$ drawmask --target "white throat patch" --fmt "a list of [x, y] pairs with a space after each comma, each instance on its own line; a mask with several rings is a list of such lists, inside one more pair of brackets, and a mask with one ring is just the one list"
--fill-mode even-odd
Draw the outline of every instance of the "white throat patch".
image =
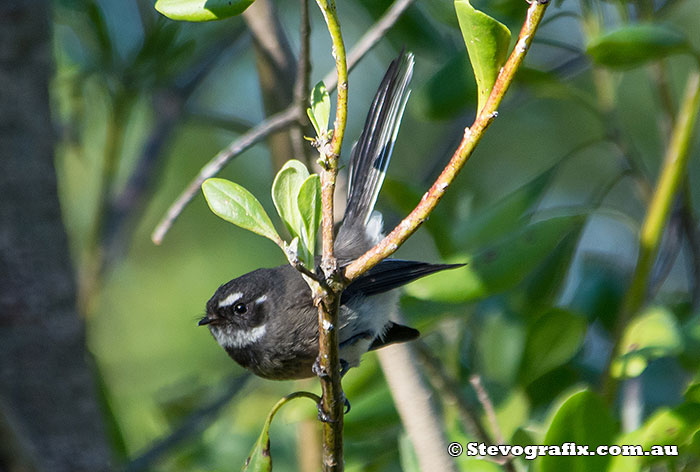
[[224, 348], [234, 348], [239, 349], [250, 345], [261, 339], [266, 334], [266, 325], [264, 324], [248, 330], [237, 330], [230, 332], [226, 332], [222, 330], [214, 327], [211, 331], [218, 343]]

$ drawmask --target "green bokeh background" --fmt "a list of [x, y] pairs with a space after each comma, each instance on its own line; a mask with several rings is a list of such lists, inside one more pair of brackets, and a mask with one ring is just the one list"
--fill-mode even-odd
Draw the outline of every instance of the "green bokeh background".
[[[282, 264], [285, 258], [273, 243], [215, 218], [200, 193], [184, 211], [160, 247], [153, 244], [149, 235], [172, 201], [207, 161], [238, 135], [191, 119], [183, 121], [167, 146], [143, 214], [123, 257], [108, 271], [93, 311], [87, 317], [89, 349], [104, 380], [105, 393], [130, 457], [134, 457], [220, 391], [226, 380], [243, 372], [195, 322], [203, 314], [205, 302], [220, 284], [254, 269]], [[604, 141], [566, 158], [571, 149], [607, 132], [610, 126], [570, 95], [557, 93], [553, 86], [517, 83], [502, 106], [500, 113], [442, 205], [452, 210], [449, 223], [457, 228], [555, 165], [557, 169], [537, 208], [543, 216], [565, 214], [573, 207], [588, 209], [594, 194], [620, 170], [617, 149]], [[560, 401], [580, 386], [594, 385], [605, 343], [603, 328], [589, 319], [589, 334], [576, 359], [531, 383], [516, 381], [529, 320], [503, 300], [522, 292], [520, 286], [479, 303], [447, 304], [405, 299], [406, 315], [431, 344], [446, 346], [445, 366], [458, 374], [467, 370], [480, 373], [489, 387], [506, 440], [527, 429], [542, 434]], [[418, 1], [407, 17], [352, 71], [345, 160], [362, 126], [369, 102], [387, 64], [404, 44], [416, 53], [416, 71], [410, 100], [389, 171], [389, 178], [423, 189], [452, 152], [473, 115], [475, 95], [437, 121], [430, 109], [431, 100], [459, 103], [463, 80], [450, 74], [430, 90], [425, 85], [450, 59], [463, 54], [464, 43], [451, 15], [451, 2]], [[90, 23], [75, 12], [81, 2], [56, 0], [54, 25], [56, 73], [53, 90], [54, 114], [64, 124], [76, 113], [80, 140], [61, 139], [56, 157], [63, 213], [76, 266], [80, 266], [85, 235], [95, 208], [110, 100], [106, 92], [116, 78], [99, 65], [77, 91], [70, 88], [77, 73], [90, 68]], [[253, 378], [202, 434], [177, 447], [152, 470], [230, 470], [241, 465], [258, 435], [268, 409], [282, 396], [301, 387], [318, 391], [316, 383], [273, 382]], [[399, 470], [400, 423], [373, 352], [345, 378], [344, 386], [354, 408], [346, 420], [347, 471]], [[588, 280], [584, 262], [594, 255], [609, 261], [614, 269], [629, 274], [636, 257], [635, 233], [646, 208], [630, 179], [619, 182], [605, 199], [605, 211], [591, 212], [556, 303], [561, 306], [573, 305]], [[256, 123], [263, 118], [253, 50], [249, 43], [222, 57], [186, 105], [188, 109], [210, 111]], [[646, 69], [615, 72], [618, 114], [625, 134], [635, 143], [646, 167], [656, 176], [665, 143], [657, 125], [659, 105]], [[219, 176], [241, 183], [260, 199], [270, 215], [275, 215], [269, 191], [275, 171], [265, 146], [260, 144], [229, 163]], [[116, 60], [125, 61], [142, 40], [136, 0], [104, 1], [96, 2], [107, 24]], [[680, 401], [681, 385], [698, 366], [684, 368], [676, 358], [653, 361], [643, 376], [647, 414], [659, 405], [674, 405]], [[555, 82], [594, 94], [588, 58], [536, 40], [525, 66], [548, 71], [572, 59], [579, 61], [561, 70]], [[154, 120], [150, 103], [153, 87], [134, 88], [134, 111], [128, 116], [115, 188], [123, 186]], [[297, 470], [298, 420], [315, 418], [314, 406], [302, 399], [283, 410], [272, 427], [274, 470]], [[337, 4], [347, 43], [352, 46], [388, 3], [367, 0]], [[216, 24], [177, 24], [178, 41], [193, 41], [193, 57], [207, 50], [207, 41], [242, 23], [238, 17]], [[663, 20], [684, 32], [696, 47], [700, 45], [700, 3], [685, 0], [672, 9]], [[656, 298], [671, 305], [687, 299], [689, 280], [685, 266], [689, 256], [685, 247]], [[312, 9], [313, 84], [332, 67], [328, 39], [319, 14]], [[583, 40], [577, 19], [562, 17], [545, 25], [537, 35], [583, 49]], [[422, 228], [396, 256], [437, 262], [441, 258], [432, 237]], [[521, 1], [476, 2], [516, 31], [528, 4]], [[292, 0], [276, 0], [276, 4], [293, 47], [297, 51], [298, 4]], [[680, 56], [668, 60], [672, 90], [679, 96], [693, 60]], [[455, 413], [447, 406], [442, 410], [450, 439], [467, 438]], [[403, 215], [382, 195], [378, 205], [389, 228]], [[578, 2], [563, 1], [546, 14], [579, 10]], [[690, 159], [690, 182], [698, 181], [698, 159]], [[613, 2], [603, 6], [609, 23], [616, 21]], [[494, 464], [476, 461], [479, 470], [499, 470]], [[477, 470], [474, 461], [463, 461], [464, 470]], [[700, 187], [692, 185], [692, 194], [697, 203]]]

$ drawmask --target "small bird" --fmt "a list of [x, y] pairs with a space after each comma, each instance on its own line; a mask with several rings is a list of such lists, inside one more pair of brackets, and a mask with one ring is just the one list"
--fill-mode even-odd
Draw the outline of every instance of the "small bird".
[[[208, 326], [214, 338], [237, 363], [263, 378], [279, 380], [304, 378], [314, 376], [313, 366], [319, 353], [317, 308], [313, 304], [311, 291], [299, 272], [287, 264], [278, 267], [258, 269], [232, 280], [218, 288], [206, 304], [206, 315], [197, 324]], [[346, 211], [336, 236], [334, 250], [340, 266], [346, 265], [364, 253], [382, 239], [382, 216], [374, 208], [390, 159], [406, 103], [410, 94], [408, 87], [413, 72], [414, 54], [402, 52], [390, 65], [373, 100], [361, 135], [351, 153]], [[439, 264], [393, 259], [386, 259], [351, 283], [342, 294], [339, 315], [339, 354], [343, 374], [351, 367], [358, 366], [363, 353], [394, 343], [409, 341], [419, 337], [418, 330], [393, 322], [398, 304], [398, 293], [395, 289], [416, 279], [439, 271], [456, 267], [461, 264]]]

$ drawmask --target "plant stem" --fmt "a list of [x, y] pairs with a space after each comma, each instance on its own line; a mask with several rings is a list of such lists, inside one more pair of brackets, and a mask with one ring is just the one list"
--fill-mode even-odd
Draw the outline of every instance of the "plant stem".
[[[300, 20], [300, 48], [297, 63], [296, 77], [294, 87], [294, 104], [300, 109], [305, 109], [308, 101], [308, 95], [310, 88], [310, 75], [311, 71], [310, 52], [310, 42], [311, 28], [309, 12], [309, 0], [300, 0], [301, 17]], [[313, 150], [303, 138], [305, 128], [309, 128], [304, 116], [297, 124], [299, 132], [294, 135], [292, 142], [294, 154], [305, 163], [308, 168], [312, 168], [313, 162]]]
[[322, 12], [332, 40], [332, 54], [335, 60], [337, 77], [338, 76], [336, 112], [332, 141], [321, 150], [323, 171], [321, 175], [323, 216], [322, 223], [322, 267], [327, 278], [337, 271], [337, 264], [334, 257], [333, 239], [334, 240], [333, 198], [338, 170], [338, 163], [346, 126], [347, 118], [348, 71], [346, 59], [346, 53], [334, 0], [316, 0]]
[[[347, 56], [348, 71], [352, 70], [363, 57], [368, 52], [379, 42], [394, 25], [405, 11], [416, 1], [414, 0], [395, 0], [378, 21], [370, 28], [365, 33], [354, 45]], [[329, 91], [333, 90], [337, 84], [337, 76], [334, 70], [325, 75], [323, 80], [326, 86]]]
[[322, 11], [325, 20], [333, 43], [333, 49], [332, 53], [336, 63], [336, 68], [338, 80], [337, 87], [337, 95], [336, 116], [334, 126], [334, 133], [331, 145], [332, 156], [336, 159], [339, 157], [344, 137], [347, 119], [348, 70], [345, 47], [336, 11], [335, 0], [316, 0]]
[[640, 243], [637, 263], [630, 286], [625, 296], [614, 334], [614, 346], [604, 376], [604, 394], [610, 402], [614, 398], [618, 382], [611, 376], [610, 365], [619, 352], [623, 332], [630, 318], [635, 315], [645, 302], [647, 287], [654, 262], [672, 203], [683, 179], [689, 157], [694, 128], [700, 106], [700, 75], [693, 71], [688, 80], [681, 108], [674, 126], [660, 176], [640, 231]]
[[338, 281], [338, 268], [334, 253], [334, 195], [338, 170], [338, 163], [345, 131], [347, 116], [348, 71], [346, 59], [346, 53], [334, 0], [316, 0], [322, 12], [332, 40], [332, 53], [336, 63], [336, 72], [338, 77], [336, 115], [332, 141], [321, 147], [322, 237], [322, 259], [321, 266], [325, 280], [323, 285], [313, 284], [314, 300], [318, 308], [319, 324], [319, 356], [317, 360], [317, 370], [322, 390], [321, 410], [324, 416], [322, 448], [324, 472], [335, 472], [344, 470], [342, 437], [344, 408], [344, 396], [341, 383], [338, 333], [339, 329], [338, 316], [341, 295], [344, 285]]
[[486, 129], [497, 115], [497, 109], [523, 61], [545, 12], [549, 2], [532, 1], [517, 42], [512, 52], [498, 76], [487, 101], [471, 127], [465, 129], [464, 137], [450, 161], [414, 210], [387, 236], [378, 244], [348, 266], [344, 274], [346, 281], [352, 281], [387, 257], [394, 253], [418, 228], [428, 217], [465, 164], [482, 138]]

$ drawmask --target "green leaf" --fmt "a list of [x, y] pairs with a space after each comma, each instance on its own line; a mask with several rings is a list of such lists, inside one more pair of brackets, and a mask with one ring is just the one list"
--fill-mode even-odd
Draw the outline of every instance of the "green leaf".
[[469, 62], [467, 53], [463, 52], [455, 55], [443, 66], [422, 86], [416, 91], [415, 96], [412, 100], [416, 108], [427, 118], [431, 120], [445, 120], [454, 118], [464, 113], [465, 109], [474, 105], [478, 94], [474, 77], [474, 72]]
[[307, 255], [305, 262], [309, 268], [314, 268], [314, 259], [316, 239], [317, 232], [321, 221], [321, 187], [319, 174], [313, 174], [304, 181], [299, 190], [297, 202], [303, 228], [302, 242], [306, 249]]
[[313, 89], [310, 96], [310, 100], [311, 108], [307, 108], [307, 113], [311, 121], [318, 136], [321, 137], [327, 134], [330, 115], [330, 98], [324, 83], [321, 80]]
[[459, 23], [475, 75], [478, 91], [478, 111], [482, 109], [489, 95], [501, 68], [506, 62], [511, 34], [506, 26], [482, 12], [476, 9], [466, 0], [455, 0], [455, 8]]
[[254, 0], [157, 0], [155, 7], [156, 10], [165, 16], [173, 20], [198, 22], [218, 20], [241, 14], [246, 8], [252, 4]]
[[[509, 389], [509, 396], [496, 405], [496, 422], [499, 426], [501, 433], [504, 438], [514, 438], [519, 432], [522, 425], [528, 424], [530, 416], [530, 402], [528, 396], [522, 389], [516, 388]], [[511, 441], [507, 441], [512, 444], [517, 444], [517, 442]], [[534, 442], [524, 443], [527, 444], [534, 444]], [[520, 436], [525, 435], [522, 432]]]
[[580, 272], [580, 281], [569, 304], [570, 308], [579, 313], [583, 313], [590, 321], [599, 320], [605, 328], [612, 332], [617, 321], [617, 317], [628, 282], [628, 275], [622, 270], [617, 262], [609, 257], [598, 254], [585, 254], [581, 263]]
[[[672, 409], [666, 408], [660, 408], [653, 413], [638, 430], [622, 435], [613, 442], [617, 444], [639, 445], [646, 451], [665, 446], [678, 446], [682, 453], [682, 447], [690, 445], [697, 440], [697, 433], [700, 429], [700, 404], [694, 403], [684, 403]], [[641, 469], [644, 464], [660, 457], [650, 456], [617, 456], [612, 459], [610, 472], [633, 472]]]
[[636, 377], [644, 371], [649, 361], [659, 358], [678, 354], [682, 350], [683, 342], [676, 318], [667, 308], [660, 306], [655, 306], [647, 309], [641, 313], [628, 325], [622, 338], [620, 349], [621, 355], [615, 359], [611, 367], [611, 374], [617, 377]]
[[302, 227], [303, 227], [297, 201], [300, 189], [305, 180], [309, 177], [309, 173], [305, 165], [297, 160], [290, 160], [280, 169], [275, 178], [272, 187], [272, 196], [274, 204], [280, 216], [290, 233], [292, 237], [298, 236], [301, 240]]
[[480, 372], [484, 373], [488, 379], [503, 385], [510, 385], [517, 376], [524, 345], [525, 335], [525, 328], [522, 323], [514, 319], [510, 319], [501, 313], [488, 313], [480, 325], [476, 342]]
[[474, 269], [479, 275], [490, 293], [499, 293], [510, 289], [519, 283], [549, 255], [565, 236], [578, 229], [585, 221], [585, 215], [571, 215], [551, 218], [533, 223], [505, 239], [479, 253], [473, 260]]
[[553, 308], [541, 316], [529, 327], [520, 372], [520, 377], [524, 384], [528, 384], [544, 374], [569, 361], [579, 350], [583, 343], [587, 326], [585, 319], [568, 311], [557, 308]]
[[483, 211], [479, 212], [471, 218], [465, 219], [461, 224], [456, 226], [454, 239], [459, 242], [459, 247], [468, 250], [474, 250], [481, 249], [499, 239], [503, 236], [520, 228], [527, 222], [523, 217], [526, 211], [532, 207], [542, 196], [546, 192], [558, 166], [554, 166], [491, 205]]
[[566, 276], [571, 266], [584, 226], [580, 224], [579, 228], [567, 234], [551, 253], [547, 255], [544, 261], [533, 273], [529, 275], [523, 289], [523, 298], [522, 302], [523, 310], [531, 313], [543, 307], [552, 306], [564, 287], [567, 280]]
[[209, 178], [201, 185], [206, 200], [211, 210], [219, 217], [238, 226], [271, 239], [277, 243], [281, 240], [269, 217], [260, 203], [250, 192], [241, 186], [225, 179], [217, 178]]
[[[597, 396], [589, 391], [585, 390], [571, 395], [561, 406], [554, 416], [542, 443], [548, 445], [562, 445], [566, 443], [573, 442], [579, 445], [588, 445], [590, 450], [594, 451], [597, 446], [611, 444], [616, 432], [616, 426], [605, 403]], [[612, 456], [563, 456], [547, 455], [539, 459], [541, 472], [558, 472], [563, 471], [588, 472], [594, 472], [605, 471]]]
[[580, 227], [585, 220], [584, 214], [552, 218], [534, 223], [499, 241], [492, 244], [475, 256], [464, 254], [449, 258], [449, 262], [467, 264], [462, 267], [448, 271], [441, 272], [408, 285], [406, 289], [407, 294], [420, 299], [429, 299], [455, 303], [471, 301], [511, 289], [525, 278], [559, 243], [566, 235]]
[[659, 24], [632, 24], [611, 32], [606, 33], [591, 40], [587, 46], [587, 53], [599, 64], [610, 67], [632, 67], [677, 53], [689, 51], [689, 44], [687, 38], [680, 32], [668, 26]]
[[700, 385], [697, 381], [690, 384], [684, 393], [684, 397], [687, 403], [700, 403]]

